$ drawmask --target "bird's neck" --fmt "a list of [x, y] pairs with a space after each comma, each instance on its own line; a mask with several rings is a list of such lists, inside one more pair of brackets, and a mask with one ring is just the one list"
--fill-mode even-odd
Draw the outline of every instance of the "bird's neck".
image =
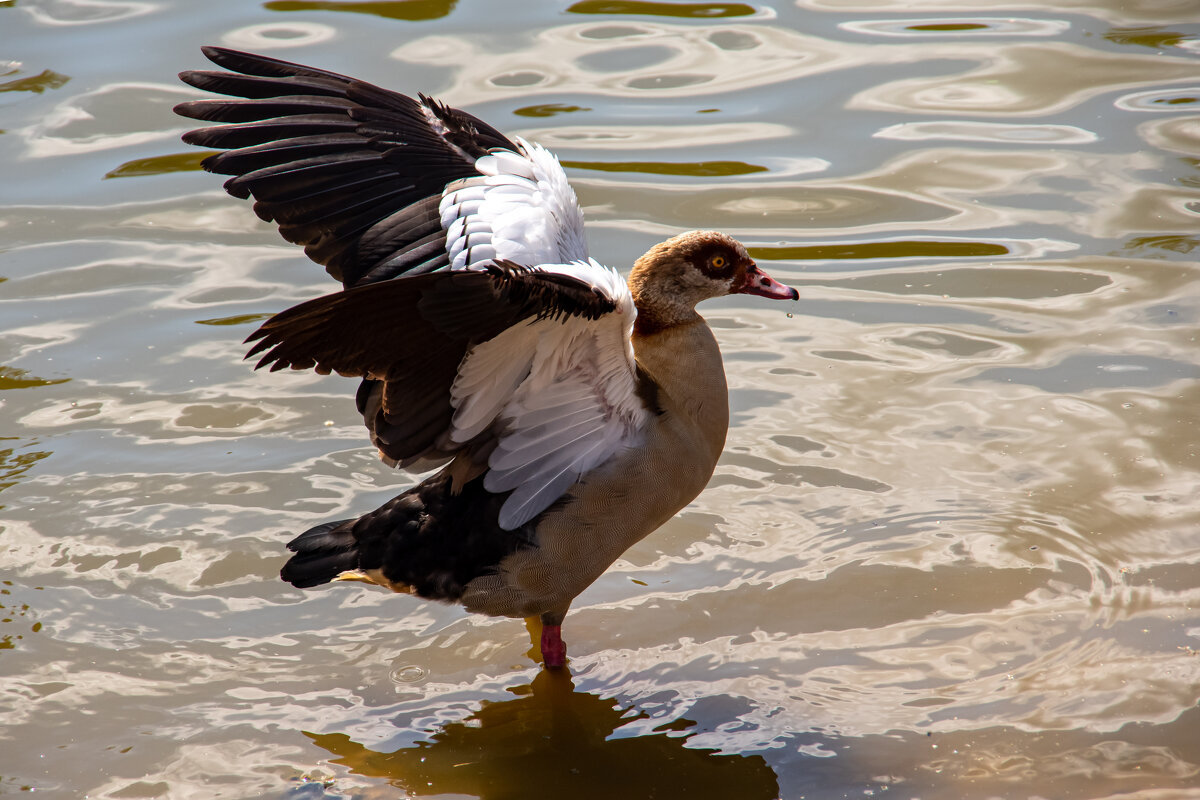
[[701, 317], [692, 309], [692, 322], [676, 324], [647, 333], [635, 330], [633, 337], [634, 352], [639, 364], [657, 384], [660, 403], [667, 411], [679, 414], [687, 419], [708, 452], [714, 466], [724, 444], [729, 421], [728, 392], [721, 354], [712, 331]]
[[636, 271], [629, 282], [637, 313], [635, 324], [635, 332], [644, 336], [656, 334], [672, 327], [689, 325], [704, 321], [695, 310], [695, 302], [683, 297], [677, 292], [670, 291], [664, 284], [638, 280], [638, 275]]

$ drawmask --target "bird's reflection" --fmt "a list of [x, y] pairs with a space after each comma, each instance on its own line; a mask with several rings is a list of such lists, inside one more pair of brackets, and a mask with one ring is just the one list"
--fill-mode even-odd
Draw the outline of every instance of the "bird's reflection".
[[[647, 715], [623, 712], [615, 700], [576, 691], [568, 670], [542, 671], [530, 685], [513, 690], [522, 696], [510, 701], [485, 702], [482, 708], [464, 721], [447, 724], [427, 741], [389, 753], [373, 751], [342, 734], [308, 734], [312, 740], [357, 775], [386, 779], [412, 796], [458, 795], [492, 799], [538, 797], [552, 791], [557, 796], [576, 798], [738, 798], [744, 800], [779, 797], [777, 777], [760, 755], [732, 756], [686, 747], [686, 738], [656, 735], [609, 739], [615, 730]], [[676, 729], [688, 721], [679, 719], [658, 731]]]

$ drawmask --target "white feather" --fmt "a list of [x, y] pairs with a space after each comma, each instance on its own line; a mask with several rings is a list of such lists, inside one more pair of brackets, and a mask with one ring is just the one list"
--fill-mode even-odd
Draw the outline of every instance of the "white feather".
[[[447, 231], [447, 248], [452, 269], [472, 269], [491, 258], [506, 259], [522, 265], [559, 264], [587, 258], [582, 215], [578, 202], [557, 159], [542, 147], [528, 143], [517, 137], [519, 152], [498, 149], [476, 160], [475, 166], [481, 176], [464, 179], [448, 185], [439, 206], [442, 227]], [[477, 232], [487, 239], [465, 243], [463, 238]], [[476, 248], [481, 244], [489, 244], [494, 249]]]
[[630, 338], [636, 311], [627, 285], [616, 272], [593, 261], [536, 266], [536, 271], [572, 276], [597, 290], [614, 304], [615, 310], [593, 321], [579, 316], [521, 322], [471, 349], [462, 360], [450, 393], [454, 412], [448, 440], [462, 445], [489, 427], [500, 437], [489, 459], [483, 486], [494, 492], [512, 491], [500, 512], [499, 525], [508, 529], [518, 527], [542, 512], [581, 476], [636, 440], [649, 415], [635, 392], [637, 379]]
[[[525, 481], [518, 485], [501, 508], [498, 518], [499, 526], [506, 529], [515, 528], [537, 515], [562, 495], [584, 472], [605, 460], [614, 450], [610, 449], [608, 440], [597, 438], [592, 441], [584, 440], [581, 447], [574, 448], [571, 452], [572, 458], [564, 453], [554, 460], [537, 480]], [[486, 488], [488, 478], [484, 478]]]
[[451, 404], [455, 409], [451, 425], [450, 440], [460, 444], [468, 441], [493, 422], [522, 381], [526, 378], [536, 345], [537, 333], [533, 326], [518, 325], [505, 331], [498, 336], [473, 348], [464, 356], [451, 389]]
[[573, 412], [557, 416], [550, 424], [542, 423], [532, 427], [527, 427], [505, 437], [503, 444], [497, 448], [489, 460], [489, 466], [494, 470], [511, 470], [547, 458], [550, 454], [565, 448], [572, 442], [603, 429], [603, 413], [594, 400], [585, 407]]

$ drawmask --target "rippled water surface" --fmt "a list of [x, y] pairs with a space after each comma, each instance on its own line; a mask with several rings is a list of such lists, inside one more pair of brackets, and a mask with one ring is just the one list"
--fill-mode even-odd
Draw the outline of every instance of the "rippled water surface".
[[[1192, 797], [1200, 794], [1200, 288], [1200, 5], [1184, 0], [1045, 3], [1037, 0], [803, 0], [781, 3], [236, 0], [5, 0], [0, 14], [0, 795], [112, 798], [783, 798]], [[198, 94], [174, 80], [176, 71], [203, 66], [202, 43], [258, 50], [440, 97], [557, 151], [585, 206], [593, 255], [624, 270], [650, 244], [684, 229], [716, 226], [741, 238], [769, 271], [802, 291], [794, 310], [745, 296], [704, 307], [725, 351], [734, 411], [726, 452], [706, 493], [635, 548], [578, 600], [566, 628], [572, 675], [539, 674], [521, 621], [489, 619], [351, 584], [302, 593], [277, 580], [286, 540], [314, 523], [372, 510], [410, 480], [377, 462], [353, 409], [354, 381], [299, 373], [256, 374], [241, 360], [243, 339], [263, 317], [335, 285], [199, 167], [170, 106]]]

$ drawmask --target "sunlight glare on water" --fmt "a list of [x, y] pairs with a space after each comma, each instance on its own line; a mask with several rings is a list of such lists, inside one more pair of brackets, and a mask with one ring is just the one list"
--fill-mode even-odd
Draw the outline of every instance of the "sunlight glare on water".
[[[193, 798], [558, 797], [824, 798], [1184, 797], [1200, 791], [1200, 302], [1195, 255], [1200, 244], [1200, 9], [1186, 3], [836, 0], [760, 3], [272, 0], [261, 4], [117, 0], [0, 1], [0, 172], [0, 704], [0, 795]], [[686, 229], [716, 227], [740, 238], [767, 270], [802, 293], [794, 308], [740, 296], [702, 306], [724, 350], [733, 411], [726, 449], [707, 491], [632, 550], [576, 601], [564, 630], [572, 658], [569, 676], [538, 672], [525, 626], [352, 584], [299, 592], [277, 579], [287, 540], [310, 525], [371, 511], [410, 483], [377, 461], [353, 406], [354, 381], [305, 373], [255, 374], [240, 342], [267, 316], [337, 286], [200, 167], [172, 105], [199, 96], [174, 74], [205, 66], [203, 44], [253, 50], [437, 97], [557, 152], [587, 213], [591, 254], [624, 272], [651, 244]]]

